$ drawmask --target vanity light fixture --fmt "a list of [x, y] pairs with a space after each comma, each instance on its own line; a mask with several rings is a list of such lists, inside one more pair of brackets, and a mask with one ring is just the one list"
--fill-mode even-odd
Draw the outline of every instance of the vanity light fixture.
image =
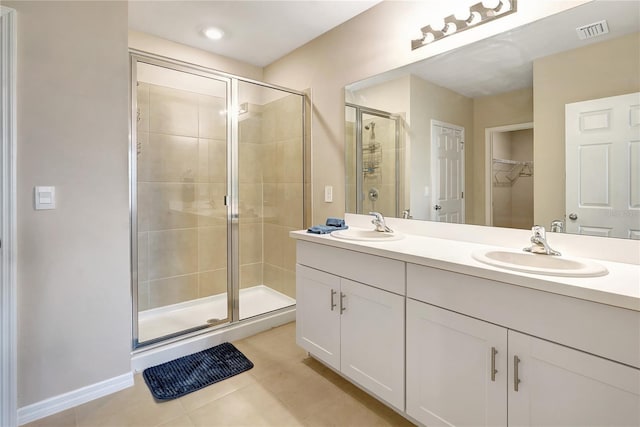
[[443, 38], [507, 15], [517, 11], [517, 0], [485, 0], [463, 10], [459, 10], [443, 19], [437, 24], [431, 23], [421, 29], [422, 38], [412, 40], [411, 44], [412, 50], [416, 49]]

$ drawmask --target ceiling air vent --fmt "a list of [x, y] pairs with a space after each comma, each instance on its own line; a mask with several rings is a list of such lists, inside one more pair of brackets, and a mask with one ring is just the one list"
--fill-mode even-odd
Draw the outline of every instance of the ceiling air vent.
[[608, 33], [609, 31], [606, 19], [598, 22], [586, 25], [576, 28], [579, 39], [583, 40], [592, 38], [600, 36]]

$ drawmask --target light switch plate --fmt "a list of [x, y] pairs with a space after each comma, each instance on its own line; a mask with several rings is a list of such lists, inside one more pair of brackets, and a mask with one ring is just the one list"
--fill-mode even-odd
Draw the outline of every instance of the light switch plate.
[[327, 202], [333, 202], [333, 187], [330, 185], [326, 185], [325, 188], [324, 201]]
[[34, 189], [34, 205], [36, 210], [40, 210], [55, 209], [56, 205], [55, 194], [55, 187], [51, 186], [36, 186]]

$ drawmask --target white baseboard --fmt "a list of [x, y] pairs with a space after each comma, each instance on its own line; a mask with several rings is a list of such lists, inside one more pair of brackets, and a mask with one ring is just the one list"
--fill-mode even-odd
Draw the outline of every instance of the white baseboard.
[[259, 317], [254, 320], [242, 321], [237, 324], [193, 337], [157, 347], [139, 350], [134, 353], [131, 360], [132, 371], [139, 372], [149, 367], [164, 363], [180, 357], [198, 352], [219, 344], [242, 339], [295, 320], [296, 307], [269, 315]]
[[56, 396], [18, 409], [18, 425], [22, 425], [54, 414], [62, 411], [110, 394], [134, 385], [133, 372], [131, 372], [97, 383]]

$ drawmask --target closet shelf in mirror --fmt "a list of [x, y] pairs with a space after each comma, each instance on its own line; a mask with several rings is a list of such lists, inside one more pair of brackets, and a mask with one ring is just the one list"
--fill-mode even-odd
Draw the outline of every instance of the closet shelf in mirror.
[[511, 186], [521, 177], [533, 177], [533, 161], [520, 161], [505, 159], [493, 158], [493, 170], [494, 186]]

